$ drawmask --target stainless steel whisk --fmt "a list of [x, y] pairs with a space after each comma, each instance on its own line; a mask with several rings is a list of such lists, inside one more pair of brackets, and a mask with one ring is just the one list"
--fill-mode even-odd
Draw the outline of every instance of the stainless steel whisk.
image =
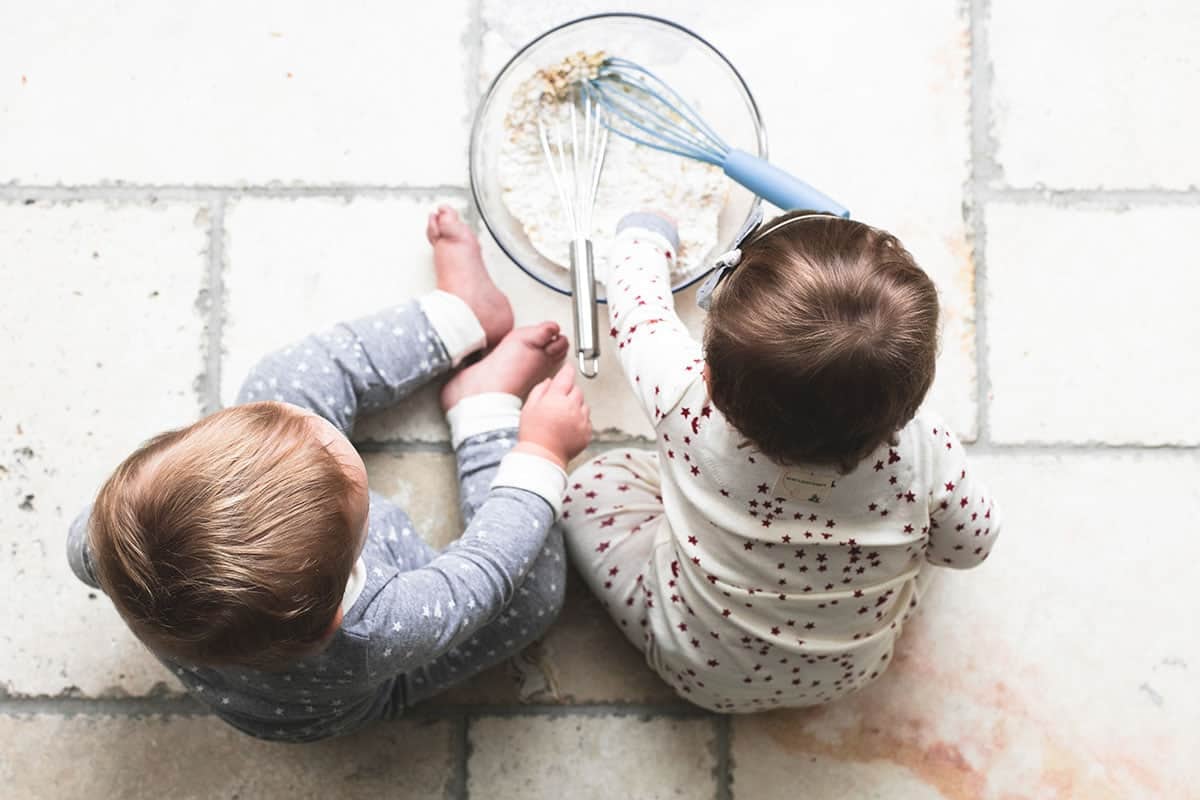
[[850, 213], [844, 206], [795, 176], [746, 151], [732, 148], [700, 114], [676, 90], [647, 68], [625, 58], [607, 57], [593, 75], [581, 81], [584, 93], [607, 114], [606, 121], [614, 133], [635, 143], [720, 167], [726, 175], [764, 199], [784, 210], [805, 209], [849, 217]]
[[595, 102], [591, 94], [575, 87], [564, 103], [544, 103], [538, 113], [538, 131], [545, 160], [558, 193], [571, 238], [569, 263], [572, 289], [575, 348], [580, 373], [589, 378], [597, 376], [600, 351], [597, 317], [593, 247], [590, 239], [593, 223], [593, 212], [608, 143], [608, 128], [604, 110]]

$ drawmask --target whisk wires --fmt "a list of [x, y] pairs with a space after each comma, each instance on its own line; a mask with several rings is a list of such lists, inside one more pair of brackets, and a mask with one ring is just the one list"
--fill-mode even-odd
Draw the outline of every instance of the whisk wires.
[[564, 103], [542, 107], [537, 119], [540, 142], [572, 236], [576, 239], [589, 239], [593, 223], [593, 213], [606, 153], [609, 130], [605, 112], [590, 94], [580, 88]]
[[609, 112], [617, 124], [610, 120], [605, 123], [612, 132], [626, 139], [651, 148], [721, 166], [730, 148], [693, 107], [668, 84], [645, 67], [623, 58], [610, 57], [601, 65], [596, 77], [582, 83], [584, 93], [593, 97], [597, 105]]

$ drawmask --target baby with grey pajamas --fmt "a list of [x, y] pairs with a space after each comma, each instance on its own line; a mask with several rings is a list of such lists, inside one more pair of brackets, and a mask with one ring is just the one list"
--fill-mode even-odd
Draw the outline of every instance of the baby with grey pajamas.
[[[177, 647], [157, 647], [155, 635], [146, 635], [145, 603], [113, 599], [129, 624], [195, 696], [236, 728], [259, 737], [300, 743], [348, 732], [372, 720], [396, 716], [415, 704], [514, 655], [544, 633], [561, 608], [566, 577], [562, 535], [555, 523], [565, 485], [563, 465], [590, 436], [586, 410], [566, 368], [550, 379], [567, 348], [555, 325], [545, 323], [509, 332], [486, 358], [460, 372], [443, 390], [455, 453], [465, 533], [440, 552], [426, 544], [403, 509], [372, 491], [361, 526], [365, 534], [342, 591], [334, 628], [320, 643], [283, 666], [258, 667], [179, 658]], [[483, 347], [487, 336], [475, 309], [483, 306], [477, 287], [457, 294], [439, 290], [411, 303], [344, 324], [266, 357], [247, 377], [238, 396], [239, 404], [286, 403], [296, 416], [317, 415], [313, 427], [329, 425], [348, 438], [359, 412], [388, 408]], [[471, 273], [479, 256], [473, 237], [453, 213], [443, 209], [431, 217], [430, 240], [454, 251], [438, 254], [439, 286], [448, 261], [485, 291], [492, 329], [512, 327], [508, 305], [481, 269]], [[113, 595], [129, 592], [118, 565], [98, 570], [95, 548], [110, 549], [113, 536], [88, 508], [69, 530], [69, 563], [80, 579]], [[554, 422], [548, 433], [521, 416], [521, 397], [533, 384], [539, 415]], [[504, 314], [495, 321], [498, 294]]]

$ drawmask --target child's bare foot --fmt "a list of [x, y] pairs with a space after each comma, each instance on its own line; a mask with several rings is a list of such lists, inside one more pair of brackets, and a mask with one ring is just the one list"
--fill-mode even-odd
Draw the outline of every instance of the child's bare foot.
[[569, 346], [566, 338], [559, 334], [559, 326], [552, 321], [514, 329], [482, 360], [462, 370], [452, 377], [441, 391], [441, 403], [444, 410], [449, 410], [464, 397], [489, 392], [499, 392], [511, 394], [524, 398], [535, 385], [554, 373], [566, 354]]
[[476, 235], [452, 208], [440, 206], [429, 218], [426, 233], [434, 251], [437, 288], [460, 297], [474, 312], [485, 332], [488, 347], [494, 347], [513, 327], [513, 315], [509, 301], [493, 282], [482, 261], [480, 246]]

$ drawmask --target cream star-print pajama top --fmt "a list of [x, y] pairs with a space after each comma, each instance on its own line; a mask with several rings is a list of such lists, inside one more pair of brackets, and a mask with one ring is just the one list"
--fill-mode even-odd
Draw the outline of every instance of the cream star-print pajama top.
[[608, 286], [612, 338], [626, 376], [656, 432], [655, 450], [617, 449], [584, 464], [569, 477], [562, 518], [570, 557], [630, 642], [644, 652], [649, 665], [685, 699], [711, 710], [733, 712], [823, 704], [863, 687], [885, 672], [897, 639], [933, 567], [971, 568], [986, 559], [1000, 527], [991, 497], [967, 465], [963, 447], [939, 419], [921, 414], [898, 433], [898, 444], [882, 447], [847, 475], [776, 466], [748, 445], [708, 401], [700, 343], [692, 338], [674, 311], [668, 273], [678, 244], [673, 231], [659, 218], [641, 214], [628, 217], [614, 244]]

